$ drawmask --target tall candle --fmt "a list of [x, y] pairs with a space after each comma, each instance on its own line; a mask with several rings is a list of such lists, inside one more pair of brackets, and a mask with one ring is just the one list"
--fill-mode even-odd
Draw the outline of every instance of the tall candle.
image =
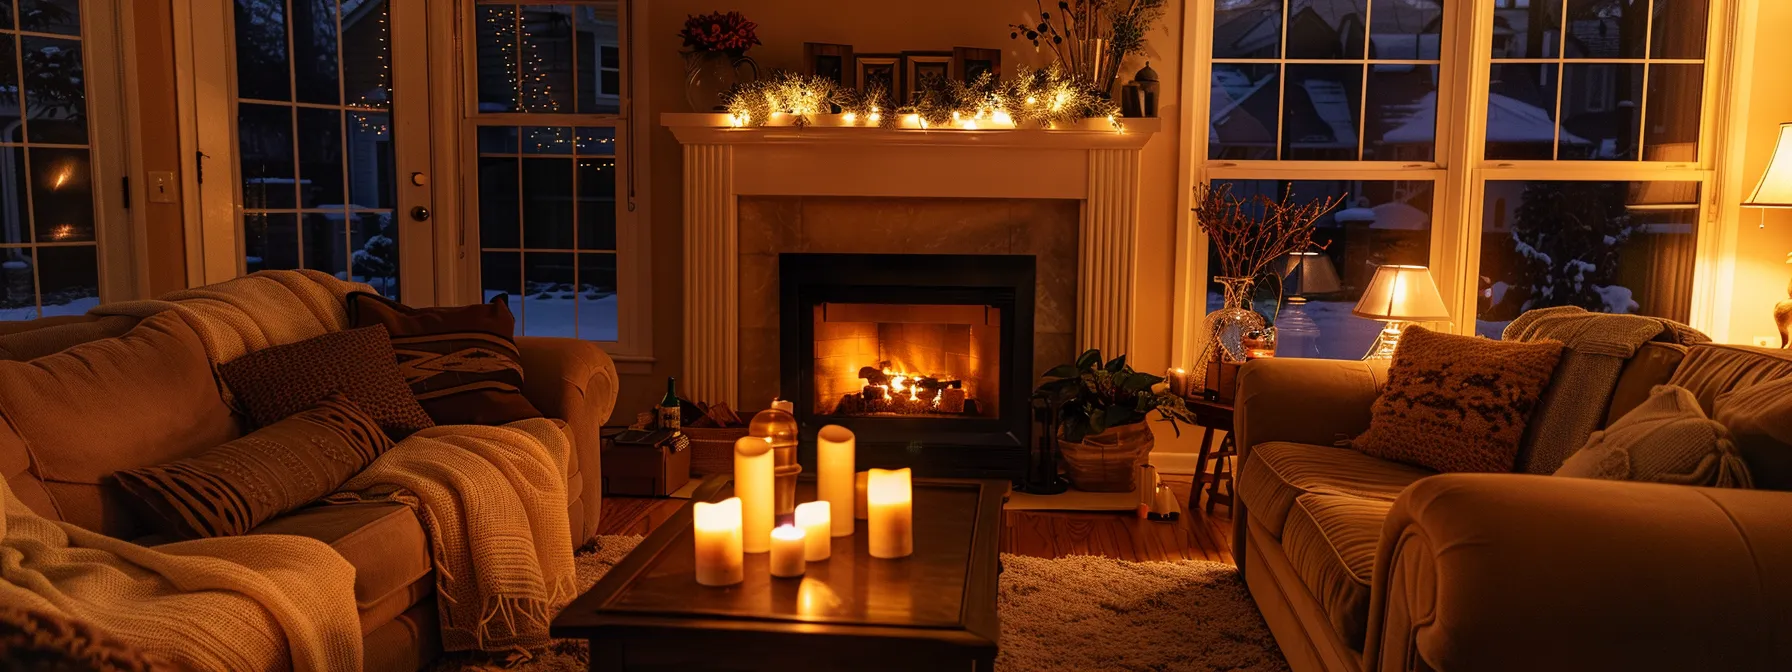
[[770, 534], [770, 573], [777, 577], [799, 577], [805, 573], [806, 534], [802, 528], [789, 525], [776, 527]]
[[868, 519], [867, 499], [868, 471], [860, 471], [855, 474], [855, 491], [854, 518], [860, 520]]
[[836, 425], [827, 425], [818, 432], [817, 443], [817, 487], [818, 499], [828, 503], [833, 519], [830, 536], [849, 536], [853, 533], [855, 510], [855, 470], [856, 437], [849, 429]]
[[770, 534], [774, 525], [774, 459], [770, 440], [763, 437], [741, 437], [735, 444], [734, 492], [742, 501], [742, 526], [745, 551], [749, 553], [767, 552], [770, 547]]
[[892, 470], [869, 469], [867, 492], [868, 518], [868, 543], [870, 554], [877, 558], [903, 558], [913, 552], [912, 527], [912, 485], [910, 468]]
[[806, 540], [805, 560], [811, 562], [827, 560], [831, 554], [832, 537], [831, 532], [831, 502], [816, 501], [799, 504], [795, 510], [795, 525], [804, 531]]
[[744, 579], [741, 519], [741, 501], [737, 496], [718, 503], [696, 502], [693, 511], [693, 529], [695, 545], [695, 573], [698, 583], [708, 586], [724, 586], [739, 583]]

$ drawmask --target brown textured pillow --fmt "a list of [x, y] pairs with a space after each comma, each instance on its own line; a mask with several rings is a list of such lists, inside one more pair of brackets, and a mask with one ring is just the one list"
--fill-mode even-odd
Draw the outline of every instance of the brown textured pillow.
[[1738, 488], [1752, 488], [1749, 472], [1724, 426], [1708, 418], [1691, 391], [1677, 386], [1661, 385], [1653, 388], [1649, 398], [1605, 430], [1593, 433], [1587, 444], [1565, 460], [1554, 475], [1611, 480]]
[[1727, 427], [1753, 478], [1754, 486], [1761, 489], [1792, 491], [1792, 378], [1781, 379], [1730, 391], [1717, 397], [1713, 414], [1715, 420]]
[[244, 534], [263, 522], [329, 494], [394, 444], [373, 419], [342, 394], [330, 394], [316, 406], [242, 437], [187, 458], [160, 465], [117, 472], [119, 483], [163, 520], [166, 531], [188, 539]]
[[333, 392], [340, 392], [375, 419], [388, 434], [398, 438], [435, 424], [413, 396], [399, 373], [389, 336], [383, 327], [377, 326], [331, 333], [296, 343], [264, 349], [219, 366], [219, 374], [253, 424], [262, 428], [311, 407]]
[[1441, 333], [1414, 326], [1405, 330], [1389, 371], [1387, 385], [1373, 405], [1370, 429], [1350, 443], [1354, 448], [1373, 457], [1425, 467], [1440, 472], [1511, 472], [1523, 434], [1560, 357], [1564, 345], [1556, 341], [1517, 343]]
[[418, 402], [437, 424], [477, 424], [494, 425], [543, 416], [521, 392], [524, 375], [514, 337], [515, 320], [502, 297], [485, 304], [437, 308], [412, 308], [370, 293], [356, 292], [347, 296], [347, 307], [352, 326], [381, 325], [389, 332], [400, 370]]

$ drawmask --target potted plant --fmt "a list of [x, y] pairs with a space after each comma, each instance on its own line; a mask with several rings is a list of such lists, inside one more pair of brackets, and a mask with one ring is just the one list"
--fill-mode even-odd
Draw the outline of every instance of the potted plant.
[[1169, 393], [1162, 377], [1135, 371], [1126, 363], [1125, 354], [1104, 363], [1099, 349], [1089, 349], [1073, 362], [1050, 369], [1033, 396], [1056, 410], [1061, 456], [1066, 475], [1077, 489], [1094, 492], [1127, 492], [1136, 489], [1136, 476], [1155, 443], [1146, 421], [1154, 414], [1167, 421], [1179, 433], [1178, 420], [1191, 423], [1195, 420], [1180, 397]]
[[707, 14], [689, 16], [678, 34], [685, 48], [687, 101], [694, 111], [722, 111], [721, 97], [736, 84], [757, 80], [759, 72], [756, 63], [744, 54], [752, 47], [762, 44], [756, 34], [757, 25], [738, 12], [714, 12]]

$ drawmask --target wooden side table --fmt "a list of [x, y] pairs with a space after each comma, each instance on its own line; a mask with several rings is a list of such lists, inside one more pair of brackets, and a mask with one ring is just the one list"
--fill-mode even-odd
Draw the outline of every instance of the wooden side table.
[[[1186, 405], [1204, 430], [1202, 443], [1197, 458], [1196, 470], [1187, 507], [1192, 513], [1197, 507], [1204, 484], [1208, 491], [1207, 513], [1212, 514], [1216, 502], [1232, 507], [1234, 487], [1232, 473], [1228, 466], [1228, 459], [1237, 456], [1233, 430], [1234, 408], [1231, 404], [1201, 399], [1185, 399]], [[1214, 438], [1218, 430], [1226, 433], [1215, 450]], [[1218, 461], [1212, 474], [1207, 472], [1207, 463], [1210, 458]]]

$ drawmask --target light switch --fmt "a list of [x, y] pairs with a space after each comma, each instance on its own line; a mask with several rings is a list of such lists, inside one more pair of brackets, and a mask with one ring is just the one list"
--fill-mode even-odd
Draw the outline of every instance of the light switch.
[[147, 181], [148, 201], [158, 203], [176, 203], [177, 199], [174, 173], [170, 171], [147, 171]]

